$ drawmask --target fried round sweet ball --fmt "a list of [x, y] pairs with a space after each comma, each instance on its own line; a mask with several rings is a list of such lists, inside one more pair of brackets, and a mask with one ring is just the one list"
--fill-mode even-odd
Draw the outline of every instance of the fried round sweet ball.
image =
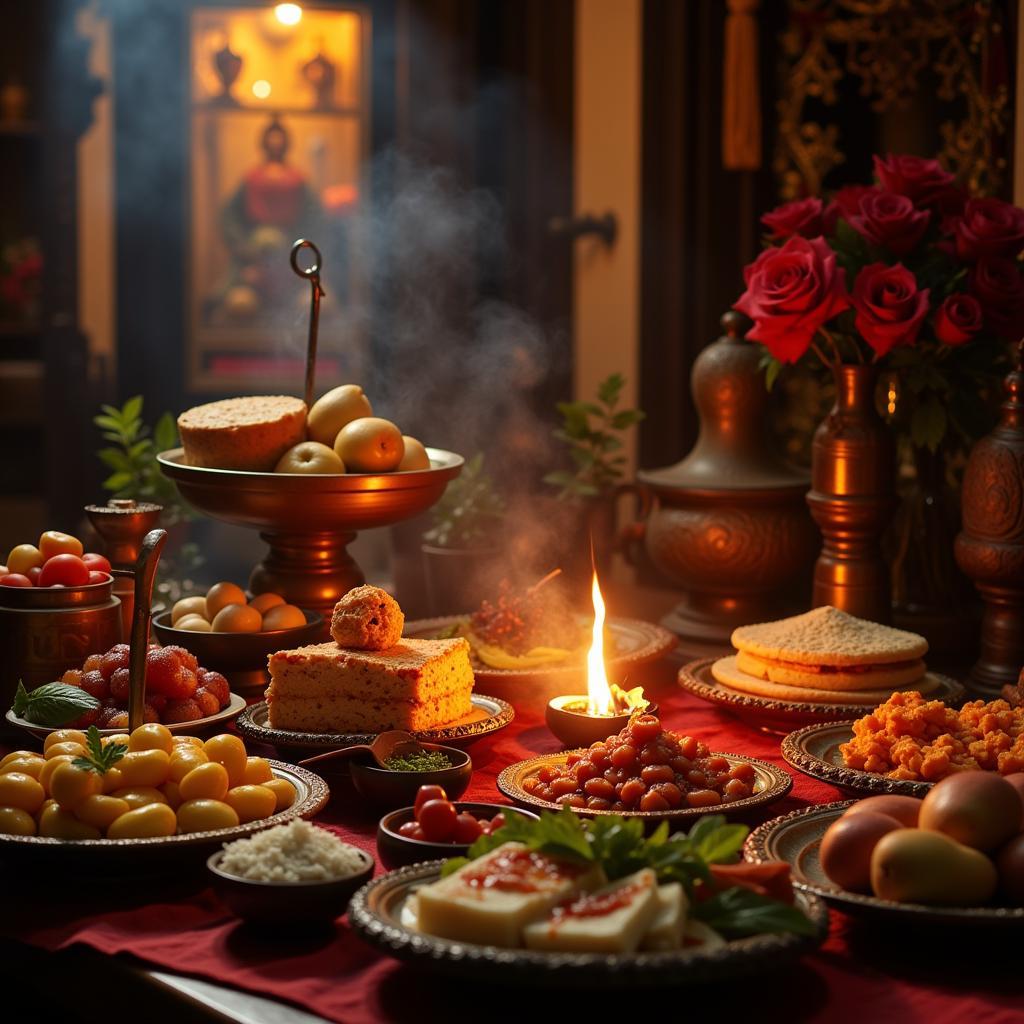
[[398, 603], [385, 590], [367, 585], [353, 588], [337, 602], [332, 616], [331, 635], [340, 647], [373, 650], [384, 650], [396, 645], [401, 637], [404, 624], [404, 615]]

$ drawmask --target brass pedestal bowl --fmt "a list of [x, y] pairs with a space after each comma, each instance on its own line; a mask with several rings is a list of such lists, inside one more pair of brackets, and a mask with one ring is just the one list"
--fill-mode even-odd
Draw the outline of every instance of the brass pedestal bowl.
[[460, 473], [464, 460], [459, 454], [429, 447], [430, 470], [377, 474], [304, 475], [209, 469], [184, 465], [184, 453], [180, 447], [157, 455], [163, 473], [175, 483], [184, 500], [203, 514], [237, 526], [257, 529], [271, 550], [249, 577], [253, 594], [271, 591], [282, 594], [289, 603], [323, 613], [328, 623], [333, 606], [346, 591], [365, 582], [363, 574], [346, 549], [360, 530], [391, 525], [424, 512], [439, 500], [448, 482]]

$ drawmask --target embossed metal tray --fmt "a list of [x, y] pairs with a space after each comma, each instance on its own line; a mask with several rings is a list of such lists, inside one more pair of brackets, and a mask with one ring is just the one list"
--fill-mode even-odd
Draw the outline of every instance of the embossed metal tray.
[[[755, 770], [755, 789], [751, 797], [710, 806], [677, 808], [666, 811], [613, 811], [570, 808], [583, 817], [597, 817], [615, 814], [627, 818], [638, 818], [653, 825], [663, 820], [675, 822], [695, 819], [710, 813], [723, 814], [728, 817], [740, 816], [745, 812], [771, 804], [785, 797], [792, 788], [792, 779], [786, 771], [766, 761], [734, 754], [721, 754], [716, 752], [712, 756], [723, 756], [733, 765], [748, 762]], [[562, 805], [544, 800], [530, 794], [523, 787], [524, 781], [544, 767], [563, 767], [570, 753], [584, 753], [583, 749], [539, 756], [507, 766], [497, 777], [497, 787], [506, 796], [521, 806], [544, 810], [559, 811]]]
[[[586, 674], [586, 651], [582, 649], [564, 662], [531, 669], [499, 669], [483, 665], [471, 652], [471, 660], [477, 684], [506, 699], [515, 701], [529, 699], [542, 704], [552, 697], [585, 690]], [[609, 678], [628, 688], [633, 680], [642, 682], [635, 670], [660, 658], [675, 648], [679, 639], [669, 631], [656, 624], [631, 618], [609, 617], [606, 626], [609, 641], [606, 653], [606, 666]], [[466, 614], [407, 622], [403, 633], [407, 638], [431, 638], [470, 617]], [[581, 628], [587, 627], [591, 621], [585, 617], [580, 617]]]
[[859, 794], [898, 794], [922, 798], [933, 786], [931, 782], [898, 779], [847, 767], [840, 751], [840, 745], [853, 739], [852, 722], [846, 721], [809, 726], [791, 733], [784, 738], [781, 744], [782, 755], [789, 764], [803, 773], [847, 791]]
[[155, 838], [63, 840], [49, 837], [0, 834], [0, 857], [73, 866], [77, 869], [87, 866], [95, 866], [105, 871], [115, 868], [129, 872], [149, 870], [162, 863], [178, 863], [185, 859], [204, 858], [214, 851], [219, 845], [298, 818], [311, 819], [328, 803], [329, 787], [319, 776], [301, 767], [270, 759], [269, 763], [275, 777], [290, 781], [296, 790], [296, 798], [292, 806], [266, 818], [233, 827]]
[[855, 801], [844, 801], [804, 808], [762, 824], [749, 835], [744, 848], [745, 859], [757, 861], [784, 860], [791, 865], [793, 883], [798, 891], [815, 895], [848, 914], [877, 920], [881, 923], [927, 926], [948, 925], [959, 927], [1024, 927], [1024, 908], [994, 907], [940, 907], [909, 903], [899, 903], [841, 889], [829, 880], [822, 869], [819, 858], [820, 842], [826, 830]]
[[[265, 701], [249, 706], [238, 718], [236, 724], [238, 731], [247, 738], [285, 748], [325, 750], [371, 742], [377, 734], [335, 733], [315, 733], [276, 729], [269, 725], [269, 706]], [[515, 712], [511, 705], [501, 699], [481, 694], [472, 694], [474, 713], [466, 719], [449, 725], [428, 730], [413, 731], [412, 735], [419, 741], [461, 746], [504, 728], [515, 718]]]
[[[206, 732], [218, 726], [225, 726], [233, 719], [238, 716], [245, 706], [245, 699], [238, 694], [229, 693], [229, 703], [216, 714], [191, 721], [166, 724], [166, 728], [173, 734], [193, 734], [199, 732]], [[62, 728], [70, 728], [70, 726], [56, 727], [47, 727], [38, 725], [16, 715], [10, 708], [5, 715], [7, 721], [17, 726], [38, 739], [44, 740], [48, 734]], [[127, 727], [98, 729], [100, 736], [124, 734], [129, 731]]]
[[[712, 676], [711, 667], [717, 658], [706, 658], [687, 663], [678, 672], [678, 682], [681, 688], [701, 698], [724, 708], [756, 727], [769, 732], [787, 733], [796, 727], [857, 718], [873, 709], [867, 705], [784, 701], [741, 692], [724, 685]], [[928, 699], [939, 699], [951, 706], [958, 706], [967, 693], [965, 687], [954, 679], [937, 673], [931, 673], [939, 682], [938, 688], [928, 694]]]
[[431, 968], [478, 981], [520, 982], [531, 987], [584, 987], [588, 990], [631, 987], [637, 985], [689, 985], [777, 969], [821, 944], [828, 927], [827, 908], [816, 896], [804, 891], [795, 892], [796, 903], [818, 927], [817, 935], [767, 934], [729, 941], [724, 947], [706, 950], [698, 948], [667, 952], [641, 952], [629, 954], [556, 953], [502, 948], [445, 940], [419, 932], [402, 924], [402, 906], [418, 887], [438, 880], [443, 861], [434, 861], [396, 870], [367, 884], [355, 894], [349, 906], [349, 923], [363, 940], [397, 959], [423, 963]]

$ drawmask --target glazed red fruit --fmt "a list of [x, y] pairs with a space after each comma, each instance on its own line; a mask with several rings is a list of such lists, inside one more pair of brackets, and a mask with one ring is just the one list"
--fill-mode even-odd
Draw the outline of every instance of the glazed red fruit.
[[90, 571], [94, 571], [109, 574], [111, 570], [111, 565], [108, 559], [97, 553], [86, 553], [82, 556], [82, 560], [86, 565]]
[[200, 708], [204, 717], [214, 715], [220, 710], [220, 705], [218, 699], [214, 694], [204, 687], [200, 686], [195, 691], [192, 698]]
[[130, 647], [126, 644], [117, 644], [101, 656], [99, 670], [105, 679], [109, 681], [116, 670], [120, 668], [127, 668], [129, 663]]
[[425, 839], [421, 826], [415, 821], [409, 821], [402, 824], [398, 831], [401, 836], [421, 841]]
[[457, 815], [453, 842], [461, 844], [471, 844], [484, 832], [480, 822], [471, 814], [467, 812], [462, 812]]
[[[148, 650], [147, 654], [146, 675], [147, 690], [157, 694], [162, 694], [173, 700], [180, 701], [190, 699], [199, 685], [195, 672], [183, 665], [175, 649], [169, 647]], [[180, 719], [186, 721], [193, 719]]]
[[427, 802], [433, 800], [447, 801], [447, 795], [443, 787], [436, 785], [422, 785], [418, 791], [414, 803], [414, 809], [415, 815], [418, 819], [421, 808]]
[[67, 553], [55, 555], [42, 565], [38, 586], [45, 587], [56, 585], [71, 586], [81, 586], [87, 584], [89, 580], [89, 569], [81, 558], [75, 555]]
[[[107, 680], [103, 676], [100, 671], [93, 670], [82, 674], [79, 685], [82, 689], [101, 701], [107, 698], [109, 694], [109, 685]], [[126, 674], [128, 670], [124, 670]]]
[[33, 586], [39, 586], [39, 577], [42, 570], [42, 566], [35, 566], [27, 570], [26, 575]]
[[91, 585], [103, 583], [107, 581], [109, 577], [107, 573], [100, 571], [89, 571], [88, 582]]
[[168, 700], [162, 712], [162, 721], [166, 724], [170, 724], [195, 721], [202, 717], [202, 713], [197, 703], [191, 699], [183, 700]]
[[191, 672], [196, 673], [199, 668], [196, 657], [190, 652], [184, 648], [178, 645], [170, 645], [161, 649], [174, 654], [178, 658], [179, 662]]
[[457, 820], [457, 813], [453, 804], [447, 800], [433, 799], [425, 802], [418, 811], [416, 817], [428, 841], [442, 843], [452, 841], [455, 835]]
[[102, 708], [98, 707], [87, 711], [70, 723], [69, 722], [67, 728], [84, 729], [96, 723], [101, 712]]
[[9, 573], [0, 578], [0, 585], [24, 588], [33, 587], [31, 580], [26, 575], [15, 573]]
[[129, 698], [130, 684], [130, 674], [128, 668], [123, 667], [115, 670], [111, 676], [109, 682], [109, 689], [110, 695], [122, 705], [126, 704]]
[[211, 693], [216, 697], [220, 708], [228, 704], [230, 698], [229, 683], [221, 673], [207, 670], [200, 670], [197, 676], [199, 686]]

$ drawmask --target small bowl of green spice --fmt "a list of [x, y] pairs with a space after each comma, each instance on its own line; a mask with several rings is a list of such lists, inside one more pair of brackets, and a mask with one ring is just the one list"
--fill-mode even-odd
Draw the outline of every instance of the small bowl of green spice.
[[398, 808], [412, 805], [421, 785], [441, 785], [453, 801], [467, 790], [473, 771], [471, 757], [463, 750], [438, 744], [422, 743], [423, 752], [392, 757], [386, 763], [388, 768], [380, 768], [371, 761], [353, 760], [350, 765], [351, 777], [355, 789], [364, 799], [381, 808]]

